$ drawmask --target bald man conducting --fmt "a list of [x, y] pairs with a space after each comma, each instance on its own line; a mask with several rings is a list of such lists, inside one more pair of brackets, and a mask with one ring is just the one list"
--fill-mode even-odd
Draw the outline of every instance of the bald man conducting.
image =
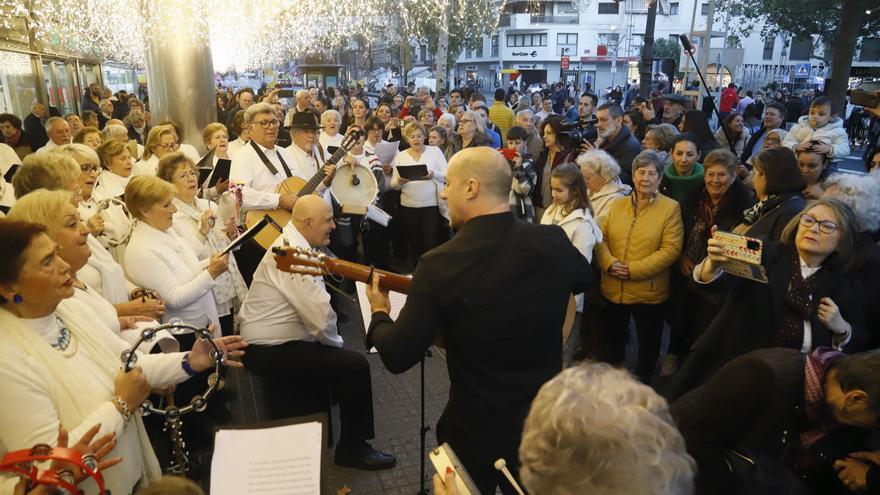
[[414, 274], [407, 301], [396, 322], [390, 318], [387, 294], [379, 291], [376, 279], [368, 294], [373, 313], [366, 344], [377, 348], [387, 369], [400, 374], [418, 363], [437, 336], [445, 342], [451, 387], [449, 401], [437, 427], [438, 442], [449, 442], [483, 494], [492, 494], [500, 483], [503, 493], [516, 493], [493, 467], [495, 460], [503, 457], [516, 472], [521, 431], [531, 402], [541, 386], [562, 370], [562, 327], [570, 294], [583, 292], [591, 281], [589, 265], [558, 226], [526, 224], [515, 220], [509, 211], [508, 198], [512, 171], [501, 154], [488, 146], [464, 149], [450, 159], [443, 196], [448, 202], [451, 225], [458, 232], [452, 240], [424, 254]]
[[[291, 380], [290, 393], [296, 401], [297, 384], [319, 385], [308, 388], [321, 391], [326, 384], [339, 401], [341, 414], [341, 436], [335, 452], [336, 465], [372, 470], [391, 468], [397, 463], [394, 457], [375, 450], [366, 440], [374, 437], [370, 366], [364, 355], [343, 348], [343, 340], [337, 329], [337, 317], [330, 305], [330, 298], [321, 277], [291, 274], [277, 270], [272, 251], [268, 250], [258, 266], [248, 293], [240, 312], [241, 334], [254, 351], [244, 363], [250, 371], [261, 376]], [[279, 246], [286, 242], [291, 246], [312, 249], [328, 246], [334, 225], [332, 209], [318, 195], [307, 195], [297, 200], [291, 219], [274, 245]], [[301, 398], [311, 401], [312, 397]]]

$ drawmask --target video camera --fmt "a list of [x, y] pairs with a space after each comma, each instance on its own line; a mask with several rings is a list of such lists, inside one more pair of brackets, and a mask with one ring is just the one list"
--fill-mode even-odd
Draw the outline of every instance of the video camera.
[[596, 118], [582, 119], [572, 122], [563, 122], [559, 138], [561, 147], [568, 148], [577, 149], [583, 141], [594, 143], [598, 138], [598, 131], [595, 126], [597, 122]]

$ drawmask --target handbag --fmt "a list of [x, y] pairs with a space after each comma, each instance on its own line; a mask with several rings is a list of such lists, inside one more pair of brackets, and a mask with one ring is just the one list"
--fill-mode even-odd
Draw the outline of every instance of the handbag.
[[724, 460], [734, 479], [734, 489], [730, 492], [739, 495], [806, 495], [810, 493], [797, 474], [785, 464], [781, 458], [762, 454], [755, 454], [741, 449], [731, 448], [724, 453]]

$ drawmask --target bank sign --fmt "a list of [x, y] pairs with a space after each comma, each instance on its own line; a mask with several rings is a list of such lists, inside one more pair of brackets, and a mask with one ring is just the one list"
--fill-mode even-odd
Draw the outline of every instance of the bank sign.
[[507, 47], [504, 54], [504, 59], [516, 61], [529, 61], [546, 60], [548, 56], [547, 47]]

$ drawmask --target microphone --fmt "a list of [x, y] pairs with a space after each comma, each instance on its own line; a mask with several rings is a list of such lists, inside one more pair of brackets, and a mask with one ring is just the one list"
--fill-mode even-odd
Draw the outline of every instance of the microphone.
[[495, 461], [494, 466], [496, 470], [501, 471], [519, 495], [525, 495], [523, 491], [519, 485], [513, 477], [509, 471], [506, 466], [506, 462], [504, 458], [500, 458]]
[[685, 51], [689, 53], [694, 53], [694, 47], [691, 43], [686, 34], [680, 34], [679, 39]]

